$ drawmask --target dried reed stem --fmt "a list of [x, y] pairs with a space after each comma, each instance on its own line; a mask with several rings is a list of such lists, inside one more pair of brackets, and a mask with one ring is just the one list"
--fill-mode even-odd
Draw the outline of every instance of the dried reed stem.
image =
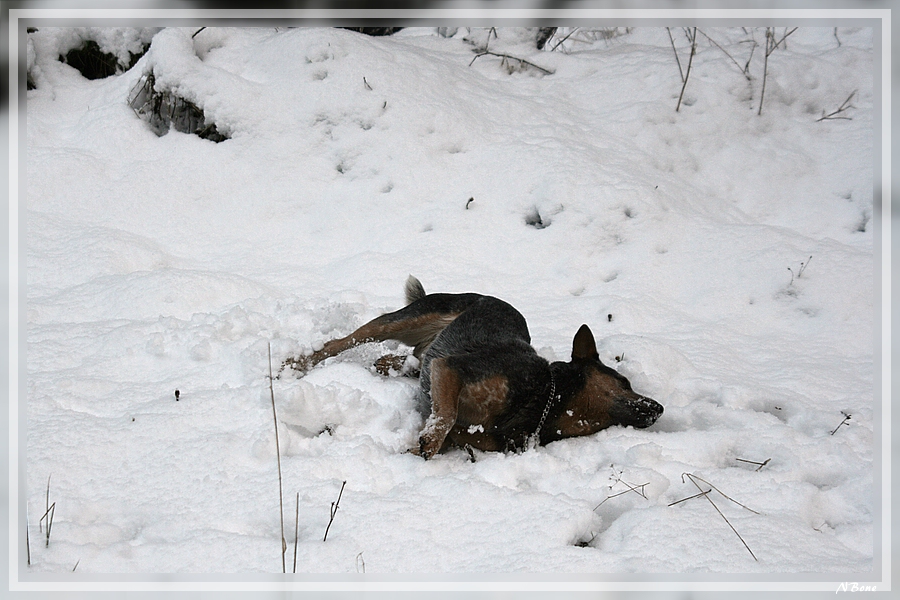
[[286, 573], [285, 555], [287, 547], [284, 535], [283, 491], [283, 482], [281, 466], [279, 437], [278, 434], [278, 424], [274, 397], [271, 354], [271, 343], [268, 343], [268, 350], [269, 385], [275, 431], [276, 452], [278, 469], [279, 489], [280, 523], [281, 531], [282, 553], [282, 561], [283, 573]]

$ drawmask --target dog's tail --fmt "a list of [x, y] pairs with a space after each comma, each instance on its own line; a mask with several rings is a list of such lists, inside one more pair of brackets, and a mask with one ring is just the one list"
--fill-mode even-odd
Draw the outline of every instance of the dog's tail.
[[420, 281], [410, 274], [405, 284], [405, 294], [407, 305], [425, 297], [426, 293]]

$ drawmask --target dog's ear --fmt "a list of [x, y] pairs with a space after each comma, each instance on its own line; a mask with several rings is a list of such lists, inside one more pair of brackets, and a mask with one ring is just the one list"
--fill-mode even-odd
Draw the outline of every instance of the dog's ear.
[[573, 342], [572, 361], [590, 359], [599, 360], [599, 356], [593, 334], [587, 325], [583, 324], [575, 335]]

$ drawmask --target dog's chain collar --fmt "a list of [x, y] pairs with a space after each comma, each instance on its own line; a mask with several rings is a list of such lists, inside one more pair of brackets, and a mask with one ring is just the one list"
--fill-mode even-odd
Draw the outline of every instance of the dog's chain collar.
[[556, 393], [556, 384], [552, 366], [550, 366], [550, 377], [551, 381], [549, 398], [548, 399], [537, 427], [532, 437], [536, 446], [539, 442], [539, 435], [544, 424], [555, 401], [558, 399]]

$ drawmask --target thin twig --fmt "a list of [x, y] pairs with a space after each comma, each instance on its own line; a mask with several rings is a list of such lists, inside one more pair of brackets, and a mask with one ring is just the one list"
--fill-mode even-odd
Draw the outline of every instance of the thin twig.
[[702, 496], [709, 494], [712, 490], [707, 491], [703, 492], [673, 502], [668, 505], [670, 507], [685, 501]]
[[785, 27], [785, 32], [781, 39], [776, 42], [775, 39], [776, 36], [774, 27], [766, 27], [766, 50], [764, 60], [764, 72], [760, 103], [757, 115], [761, 115], [763, 105], [766, 86], [768, 57], [785, 41], [787, 37], [794, 33], [799, 28], [795, 27], [789, 31]]
[[855, 108], [854, 106], [849, 104], [850, 101], [857, 92], [855, 89], [840, 106], [838, 109], [826, 115], [823, 109], [823, 116], [817, 120], [817, 122], [825, 120], [836, 120], [836, 119], [853, 120], [849, 117], [843, 116], [836, 116], [847, 110]]
[[27, 564], [29, 566], [31, 566], [30, 539], [29, 532], [29, 524], [27, 510], [27, 505], [26, 507], [26, 542]]
[[725, 50], [725, 49], [702, 30], [698, 30], [698, 32], [708, 39], [708, 40], [723, 52], [736, 66], [742, 73], [748, 81], [752, 79], [749, 74], [745, 68], [741, 68], [739, 64], [730, 53]]
[[847, 424], [847, 422], [851, 419], [851, 415], [847, 413], [842, 411], [842, 413], [845, 417], [843, 421], [832, 431], [831, 430], [831, 435], [834, 435], [838, 429], [842, 426]]
[[56, 502], [52, 503], [47, 510], [41, 518], [41, 521], [47, 519], [46, 540], [46, 547], [49, 547], [49, 542], [52, 525], [53, 518], [55, 514], [55, 508]]
[[763, 80], [762, 84], [760, 102], [758, 110], [758, 116], [761, 115], [766, 87], [767, 77], [767, 68], [768, 58], [771, 53], [770, 46], [771, 46], [774, 35], [771, 28], [766, 28], [766, 49], [764, 57], [764, 67]]
[[274, 397], [271, 354], [271, 343], [268, 343], [268, 350], [269, 384], [275, 431], [276, 452], [278, 469], [279, 489], [280, 523], [281, 531], [282, 553], [282, 561], [283, 573], [286, 573], [285, 555], [287, 547], [284, 535], [283, 491], [283, 484], [280, 455], [280, 448], [278, 432], [278, 424]]
[[709, 496], [709, 492], [704, 493], [702, 489], [695, 479], [702, 481], [718, 492], [727, 499], [752, 512], [759, 514], [755, 511], [734, 500], [723, 493], [707, 481], [704, 480], [689, 473], [685, 473], [681, 476], [684, 481], [684, 475], [688, 477], [701, 493], [712, 505], [715, 509], [726, 522], [733, 532], [738, 536], [742, 543], [754, 559], [758, 562], [757, 558], [742, 537]]
[[765, 461], [761, 463], [756, 461], [747, 460], [739, 458], [736, 458], [735, 460], [746, 463], [758, 465], [757, 472], [759, 471], [770, 462], [771, 458], [766, 459]]
[[671, 33], [671, 28], [666, 26], [666, 30], [669, 36], [670, 40], [679, 70], [681, 80], [684, 82], [685, 80], [684, 73], [681, 65], [679, 56], [675, 45], [674, 38]]
[[[796, 278], [799, 279], [811, 260], [812, 254], [806, 262], [807, 263], [801, 262], [800, 267], [797, 274], [796, 273]], [[788, 285], [792, 285], [794, 278], [794, 272], [789, 266], [788, 269], [791, 274], [791, 281]]]
[[323, 538], [323, 543], [327, 538], [328, 532], [336, 514], [339, 507], [339, 504], [346, 481], [343, 481], [339, 494], [337, 501], [332, 503], [331, 508], [330, 515], [330, 519], [328, 524], [326, 528], [325, 534]]
[[686, 35], [691, 43], [691, 52], [690, 54], [686, 72], [684, 75], [683, 85], [681, 90], [676, 108], [676, 112], [679, 112], [683, 97], [690, 74], [692, 65], [692, 61], [696, 51], [696, 39], [697, 28], [694, 26], [692, 34], [688, 34], [686, 29]]
[[798, 271], [797, 278], [799, 279], [802, 275], [804, 271], [807, 267], [812, 258], [812, 254], [808, 259], [805, 264], [801, 262], [801, 265], [799, 270]]
[[[781, 39], [772, 47], [772, 51], [778, 48], [778, 46], [785, 42], [786, 38], [795, 32], [799, 27], [795, 27], [789, 31], [785, 27], [785, 32]], [[773, 34], [773, 41], [774, 39], [774, 28], [772, 28]], [[786, 49], [786, 43], [785, 46]]]
[[48, 477], [48, 481], [46, 490], [45, 505], [45, 516], [50, 510], [49, 494], [50, 488], [50, 483], [52, 475], [51, 473]]
[[752, 60], [753, 55], [755, 51], [759, 46], [755, 39], [751, 38], [750, 43], [752, 43], [751, 50], [746, 63], [743, 69], [743, 71], [749, 79], [750, 78], [749, 71]]
[[504, 60], [515, 60], [522, 64], [524, 64], [534, 68], [548, 75], [552, 75], [554, 72], [526, 60], [510, 55], [503, 53], [497, 53], [485, 50], [486, 51], [479, 52], [472, 60], [469, 65], [470, 66], [474, 63], [477, 58], [487, 55], [498, 57]]
[[703, 482], [707, 484], [725, 498], [730, 501], [755, 514], [759, 515], [760, 513], [746, 506], [730, 497], [714, 486], [714, 485], [698, 476], [691, 474], [687, 474], [688, 476]]
[[558, 48], [580, 28], [576, 27], [575, 28], [559, 41], [558, 41], [550, 51], [554, 51]]
[[292, 572], [296, 574], [296, 568], [298, 545], [299, 521], [299, 492], [297, 492], [296, 499], [295, 526], [294, 554], [293, 557], [293, 568]]
[[615, 482], [610, 486], [610, 491], [617, 483], [623, 483], [628, 489], [608, 496], [596, 506], [594, 510], [596, 510], [604, 503], [608, 500], [631, 492], [635, 493], [646, 499], [648, 498], [644, 492], [645, 485], [646, 487], [650, 483], [638, 484], [631, 484], [623, 480], [620, 476], [625, 471], [616, 472], [613, 467], [613, 477], [615, 478]]

